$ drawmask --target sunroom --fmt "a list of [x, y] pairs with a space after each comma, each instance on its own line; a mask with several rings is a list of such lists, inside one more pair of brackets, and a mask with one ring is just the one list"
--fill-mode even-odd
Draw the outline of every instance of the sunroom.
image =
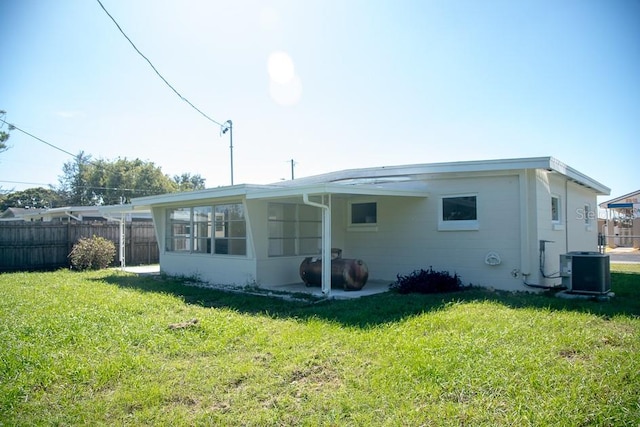
[[[413, 184], [408, 188], [400, 188], [396, 185], [356, 185], [329, 183], [298, 186], [265, 186], [243, 185], [183, 193], [179, 193], [135, 199], [133, 203], [139, 207], [149, 207], [153, 215], [160, 252], [161, 270], [168, 274], [195, 278], [210, 283], [243, 285], [254, 284], [267, 287], [301, 282], [299, 271], [301, 260], [310, 256], [331, 259], [331, 250], [336, 247], [345, 248], [345, 256], [358, 258], [358, 239], [350, 237], [378, 231], [378, 211], [392, 213], [399, 200], [422, 200], [427, 197], [426, 186]], [[321, 292], [326, 295], [331, 294], [330, 263], [323, 263]]]

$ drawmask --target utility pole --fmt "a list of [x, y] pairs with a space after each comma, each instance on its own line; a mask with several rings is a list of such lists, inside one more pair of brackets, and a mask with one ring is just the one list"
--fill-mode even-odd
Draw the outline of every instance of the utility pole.
[[222, 134], [224, 134], [228, 131], [229, 131], [230, 137], [230, 164], [231, 184], [233, 187], [234, 183], [233, 160], [233, 139], [232, 122], [231, 120], [227, 120], [223, 125], [224, 126], [222, 129]]
[[294, 159], [292, 159], [290, 160], [291, 164], [291, 178], [292, 180], [296, 179], [294, 177], [294, 166], [295, 164]]

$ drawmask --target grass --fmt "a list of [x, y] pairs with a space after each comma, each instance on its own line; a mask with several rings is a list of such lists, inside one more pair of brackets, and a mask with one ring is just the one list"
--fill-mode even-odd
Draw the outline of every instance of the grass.
[[[184, 286], [181, 279], [138, 277], [114, 271], [89, 272], [17, 273], [0, 275], [0, 425], [444, 425], [638, 425], [640, 421], [640, 265], [612, 265], [612, 284], [616, 297], [607, 302], [559, 299], [547, 294], [516, 294], [476, 290], [440, 295], [400, 295], [389, 293], [349, 301], [298, 302]], [[195, 318], [200, 321], [193, 327], [171, 330], [168, 325]]]

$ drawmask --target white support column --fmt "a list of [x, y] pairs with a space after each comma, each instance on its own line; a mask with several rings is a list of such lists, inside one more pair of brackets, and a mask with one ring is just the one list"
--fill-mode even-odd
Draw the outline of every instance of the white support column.
[[124, 269], [126, 266], [125, 252], [126, 238], [125, 215], [124, 211], [121, 214], [120, 223], [119, 252], [119, 256], [121, 269]]
[[324, 199], [326, 195], [322, 195], [322, 203], [318, 203], [310, 201], [306, 192], [303, 196], [303, 202], [308, 205], [317, 207], [322, 209], [322, 261], [321, 284], [322, 293], [326, 296], [330, 296], [331, 292], [331, 210], [331, 195], [328, 193], [326, 204]]

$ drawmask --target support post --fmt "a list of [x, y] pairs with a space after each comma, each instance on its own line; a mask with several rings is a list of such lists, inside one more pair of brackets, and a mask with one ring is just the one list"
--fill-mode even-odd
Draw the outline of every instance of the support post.
[[119, 226], [119, 251], [120, 265], [122, 270], [124, 270], [126, 266], [126, 262], [125, 257], [126, 254], [125, 249], [126, 240], [125, 225], [125, 213], [122, 211]]

